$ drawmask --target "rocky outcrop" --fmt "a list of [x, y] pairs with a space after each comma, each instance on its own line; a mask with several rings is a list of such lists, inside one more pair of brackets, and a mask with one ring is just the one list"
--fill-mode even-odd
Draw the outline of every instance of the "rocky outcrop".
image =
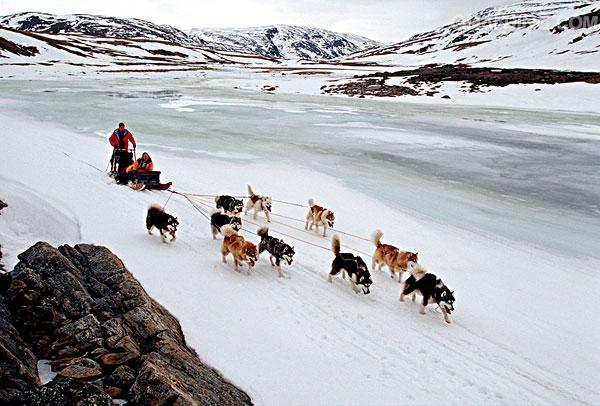
[[[1, 273], [5, 271], [5, 269], [2, 263], [2, 246], [0, 243], [0, 278], [2, 277], [1, 274]], [[0, 214], [1, 216], [1, 211], [8, 205], [1, 200], [0, 201]], [[2, 284], [0, 280], [0, 290]]]
[[345, 94], [351, 96], [358, 96], [360, 99], [366, 96], [389, 97], [394, 97], [407, 95], [414, 96], [418, 95], [418, 92], [411, 88], [406, 86], [392, 85], [385, 84], [385, 80], [379, 79], [371, 79], [356, 80], [340, 84], [325, 86], [321, 87], [321, 92], [325, 94]]
[[[19, 256], [20, 261], [11, 273], [12, 281], [4, 296], [7, 311], [26, 348], [13, 350], [22, 351], [25, 367], [10, 376], [22, 376], [21, 382], [15, 379], [10, 385], [14, 393], [30, 390], [22, 395], [21, 401], [28, 404], [49, 404], [53, 398], [59, 404], [76, 404], [84, 398], [81, 393], [89, 394], [94, 404], [103, 404], [112, 397], [126, 400], [131, 404], [172, 405], [237, 405], [252, 404], [249, 396], [222, 377], [217, 371], [203, 363], [192, 349], [187, 346], [177, 319], [147, 294], [136, 279], [128, 272], [122, 262], [106, 248], [91, 245], [61, 246], [58, 250], [41, 241]], [[37, 358], [47, 359], [57, 375], [52, 382], [39, 389], [36, 371]]]

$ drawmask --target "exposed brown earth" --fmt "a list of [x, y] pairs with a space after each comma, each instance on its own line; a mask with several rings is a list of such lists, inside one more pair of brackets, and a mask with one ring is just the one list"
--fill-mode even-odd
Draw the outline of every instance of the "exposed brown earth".
[[[351, 95], [375, 96], [386, 97], [401, 95], [421, 95], [420, 88], [424, 85], [438, 84], [442, 82], [464, 82], [470, 85], [469, 92], [475, 92], [481, 88], [490, 86], [503, 87], [514, 84], [559, 84], [580, 82], [594, 84], [600, 84], [600, 72], [581, 72], [540, 69], [514, 69], [482, 68], [470, 67], [466, 65], [429, 65], [415, 69], [390, 72], [379, 72], [366, 75], [354, 76], [353, 81], [340, 84], [325, 86], [321, 89], [323, 93], [339, 93]], [[407, 86], [389, 86], [385, 84], [386, 80], [395, 77], [403, 78]]]
[[37, 48], [33, 46], [23, 46], [15, 43], [4, 38], [0, 37], [0, 58], [2, 55], [2, 51], [10, 53], [21, 56], [36, 56], [39, 52]]

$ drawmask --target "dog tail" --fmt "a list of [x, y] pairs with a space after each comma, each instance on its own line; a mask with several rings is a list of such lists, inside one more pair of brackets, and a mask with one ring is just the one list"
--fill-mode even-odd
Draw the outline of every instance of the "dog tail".
[[219, 194], [218, 196], [215, 196], [214, 200], [215, 202], [216, 204], [221, 196]]
[[312, 198], [308, 200], [308, 204], [310, 208], [311, 207], [312, 208], [315, 204], [313, 199]]
[[263, 226], [257, 230], [257, 235], [263, 238], [268, 236], [268, 228], [267, 226]]
[[253, 196], [254, 194], [253, 190], [251, 186], [251, 185], [248, 184], [247, 186], [248, 188], [248, 194], [249, 196]]
[[221, 227], [221, 232], [225, 237], [229, 237], [233, 235], [236, 235], [237, 233], [234, 228], [230, 225], [229, 226], [228, 224]]
[[418, 281], [419, 280], [427, 273], [426, 269], [421, 265], [417, 263], [413, 263], [411, 264], [415, 264], [410, 267], [410, 272], [413, 277]]
[[162, 212], [164, 211], [162, 207], [156, 204], [152, 204], [148, 207], [148, 211], [152, 210], [156, 210]]
[[221, 210], [216, 208], [212, 208], [212, 209], [209, 214], [210, 217], [212, 218], [214, 215], [222, 213], [221, 212]]
[[340, 238], [339, 235], [335, 234], [332, 239], [332, 249], [333, 253], [337, 256], [340, 254], [341, 246]]
[[383, 234], [384, 233], [380, 230], [376, 230], [372, 235], [371, 240], [376, 247], [382, 246], [381, 245], [381, 238]]

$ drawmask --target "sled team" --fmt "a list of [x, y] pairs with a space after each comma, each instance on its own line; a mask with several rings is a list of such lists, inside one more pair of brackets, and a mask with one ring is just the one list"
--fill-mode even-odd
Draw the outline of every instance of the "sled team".
[[[227, 256], [231, 254], [235, 271], [246, 262], [249, 276], [261, 253], [267, 251], [271, 265], [277, 269], [279, 277], [283, 277], [281, 263], [292, 265], [295, 249], [282, 240], [269, 235], [269, 227], [261, 227], [256, 231], [260, 239], [258, 246], [238, 234], [242, 227], [241, 212], [247, 215], [251, 210], [256, 221], [259, 211], [265, 215], [267, 222], [271, 222], [272, 197], [255, 194], [252, 187], [248, 184], [248, 200], [245, 206], [242, 200], [232, 196], [224, 195], [215, 197], [216, 208], [210, 213], [210, 229], [213, 239], [217, 239], [218, 234], [224, 236], [220, 251], [223, 263], [227, 263]], [[384, 265], [388, 268], [391, 278], [401, 283], [404, 271], [411, 274], [403, 283], [400, 294], [400, 301], [404, 301], [405, 296], [411, 295], [414, 303], [417, 294], [421, 295], [420, 313], [425, 314], [425, 307], [429, 304], [437, 304], [441, 310], [445, 321], [451, 323], [449, 316], [454, 309], [454, 293], [435, 275], [427, 272], [423, 266], [418, 263], [418, 253], [403, 251], [392, 245], [381, 243], [383, 233], [377, 229], [372, 236], [372, 241], [375, 247], [371, 265], [372, 270], [378, 268], [381, 272]], [[138, 174], [154, 174], [152, 161], [148, 153], [144, 152], [141, 158], [132, 161], [128, 147], [130, 141], [133, 146], [135, 155], [136, 142], [132, 135], [125, 127], [124, 123], [120, 123], [108, 139], [114, 150], [111, 159], [111, 173], [119, 183], [125, 184], [138, 179]], [[327, 281], [333, 283], [333, 276], [347, 278], [354, 292], [368, 295], [373, 282], [368, 267], [361, 257], [350, 253], [341, 252], [341, 242], [338, 235], [333, 235], [331, 249], [334, 255]], [[147, 210], [146, 226], [149, 235], [154, 228], [158, 229], [163, 243], [169, 235], [173, 243], [176, 239], [176, 233], [179, 222], [177, 218], [168, 214], [160, 206], [152, 205]], [[313, 199], [308, 199], [309, 210], [306, 216], [305, 230], [314, 230], [319, 233], [319, 226], [323, 229], [322, 235], [326, 238], [328, 229], [334, 227], [335, 213], [330, 209], [317, 205]], [[162, 184], [154, 183], [155, 188], [162, 188]], [[168, 188], [171, 184], [163, 184]]]
[[[257, 234], [260, 238], [258, 246], [247, 240], [238, 233], [242, 228], [241, 213], [248, 214], [250, 210], [254, 210], [253, 217], [257, 219], [257, 213], [263, 212], [269, 223], [272, 203], [272, 197], [256, 195], [249, 184], [248, 189], [249, 199], [244, 207], [243, 200], [227, 195], [215, 196], [215, 208], [210, 215], [210, 230], [214, 240], [220, 233], [223, 237], [220, 252], [223, 263], [227, 263], [227, 258], [231, 253], [234, 269], [238, 272], [241, 265], [247, 264], [247, 274], [251, 274], [260, 255], [267, 250], [271, 265], [277, 269], [279, 277], [283, 276], [280, 264], [292, 265], [295, 249], [284, 241], [269, 235], [269, 229], [265, 226], [258, 229]], [[388, 268], [391, 278], [402, 283], [403, 273], [407, 271], [410, 275], [403, 283], [400, 294], [400, 301], [404, 301], [405, 296], [411, 296], [414, 303], [417, 294], [421, 295], [420, 313], [425, 314], [425, 307], [429, 304], [437, 304], [441, 310], [445, 321], [451, 323], [449, 316], [454, 309], [454, 293], [435, 275], [427, 272], [425, 268], [418, 263], [418, 253], [403, 251], [392, 245], [381, 243], [382, 231], [376, 230], [371, 237], [376, 250], [372, 257], [371, 268], [382, 271], [384, 264]], [[333, 277], [347, 278], [354, 292], [368, 295], [373, 282], [367, 265], [362, 258], [351, 253], [341, 252], [341, 242], [338, 234], [332, 237], [332, 250], [334, 257], [328, 277], [328, 282], [333, 283]], [[159, 206], [149, 206], [146, 223], [149, 235], [155, 226], [159, 230], [164, 243], [168, 234], [174, 242], [176, 229], [179, 224], [176, 218], [166, 213]], [[314, 229], [319, 234], [319, 226], [323, 227], [323, 236], [327, 235], [327, 229], [333, 227], [335, 219], [333, 211], [317, 205], [311, 198], [306, 218], [305, 229]]]

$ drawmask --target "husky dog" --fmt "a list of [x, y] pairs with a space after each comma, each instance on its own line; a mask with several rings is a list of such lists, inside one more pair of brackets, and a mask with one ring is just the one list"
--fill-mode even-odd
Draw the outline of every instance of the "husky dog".
[[370, 293], [370, 287], [372, 283], [372, 279], [367, 266], [361, 257], [348, 253], [340, 253], [340, 239], [338, 235], [334, 235], [332, 239], [332, 250], [335, 255], [335, 258], [331, 265], [331, 270], [328, 276], [328, 280], [331, 284], [333, 282], [332, 277], [341, 274], [344, 279], [347, 274], [354, 292], [358, 294], [361, 290], [366, 295]]
[[380, 230], [376, 230], [372, 236], [372, 241], [376, 248], [372, 258], [372, 269], [374, 270], [377, 264], [379, 266], [379, 270], [381, 270], [384, 264], [389, 268], [391, 279], [395, 279], [395, 273], [398, 272], [398, 281], [402, 283], [402, 273], [407, 271], [408, 264], [411, 262], [418, 263], [418, 253], [416, 253], [401, 251], [396, 247], [391, 245], [381, 243], [381, 238], [383, 234]]
[[330, 210], [322, 207], [315, 204], [313, 199], [309, 199], [308, 203], [310, 208], [309, 212], [307, 213], [306, 220], [305, 229], [308, 230], [309, 228], [309, 221], [311, 222], [310, 227], [311, 231], [315, 225], [316, 227], [316, 231], [318, 232], [319, 225], [323, 225], [323, 237], [326, 237], [326, 232], [328, 227], [330, 228], [334, 226], [335, 217], [334, 213]]
[[250, 275], [257, 260], [257, 247], [252, 243], [247, 241], [235, 231], [231, 225], [224, 225], [221, 230], [224, 237], [221, 249], [222, 259], [223, 263], [227, 263], [226, 256], [230, 253], [232, 254], [234, 261], [234, 271], [239, 272], [237, 267], [244, 262], [248, 262], [248, 275]]
[[223, 195], [215, 197], [216, 207], [224, 210], [225, 214], [235, 215], [236, 216], [242, 212], [243, 208], [243, 201], [227, 195]]
[[253, 192], [252, 187], [248, 185], [249, 200], [247, 201], [244, 213], [246, 215], [248, 214], [249, 210], [253, 209], [254, 211], [253, 217], [256, 221], [258, 211], [263, 211], [268, 222], [271, 222], [270, 215], [272, 203], [272, 198], [267, 196], [261, 196], [257, 195]]
[[[270, 259], [271, 265], [277, 267], [279, 277], [284, 277], [280, 267], [281, 261], [283, 260], [291, 266], [295, 252], [294, 247], [290, 246], [280, 239], [268, 235], [268, 227], [262, 227], [258, 229], [257, 234], [262, 238], [258, 246], [258, 252], [259, 256], [265, 249], [270, 255]], [[272, 261], [275, 257], [275, 263]]]
[[242, 227], [242, 220], [238, 217], [234, 216], [230, 216], [221, 213], [219, 209], [214, 209], [210, 215], [211, 223], [211, 231], [214, 240], [220, 232], [223, 226], [230, 224], [235, 231], [239, 231]]
[[425, 268], [418, 264], [411, 263], [411, 275], [404, 283], [400, 296], [400, 301], [404, 301], [404, 296], [412, 294], [412, 301], [416, 301], [416, 294], [419, 293], [423, 298], [420, 308], [420, 313], [425, 315], [425, 306], [436, 303], [440, 308], [447, 323], [451, 323], [449, 316], [454, 309], [453, 304], [455, 300], [454, 294], [436, 275], [426, 272]]
[[171, 242], [176, 241], [176, 231], [179, 224], [177, 218], [166, 213], [164, 211], [160, 206], [152, 205], [148, 208], [146, 220], [146, 226], [149, 234], [151, 235], [154, 227], [158, 228], [160, 232], [162, 242], [166, 242], [166, 234], [171, 235]]

